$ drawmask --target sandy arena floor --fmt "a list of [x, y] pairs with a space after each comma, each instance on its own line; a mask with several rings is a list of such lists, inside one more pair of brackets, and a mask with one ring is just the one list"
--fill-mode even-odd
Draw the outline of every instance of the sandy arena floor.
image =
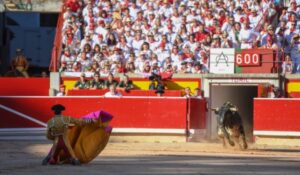
[[0, 159], [0, 174], [17, 175], [47, 174], [52, 175], [75, 175], [79, 174], [90, 175], [96, 174], [111, 175], [132, 175], [139, 174], [144, 175], [148, 174], [155, 175], [180, 174], [189, 175], [210, 175], [214, 174], [218, 175], [222, 174], [230, 175], [234, 174], [239, 175], [251, 175], [255, 174], [270, 175], [300, 175], [300, 148], [267, 147], [250, 145], [249, 149], [245, 151], [240, 151], [232, 149], [223, 149], [220, 144], [212, 143], [109, 143], [104, 151], [94, 160], [89, 164], [78, 166], [67, 165], [51, 166], [42, 166], [41, 162], [43, 158], [47, 153], [50, 147], [50, 142], [40, 141], [0, 141], [0, 148], [1, 152]]

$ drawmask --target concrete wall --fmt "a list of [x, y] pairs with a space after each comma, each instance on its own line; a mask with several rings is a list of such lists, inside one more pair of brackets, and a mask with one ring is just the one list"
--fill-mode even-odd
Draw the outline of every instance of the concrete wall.
[[[32, 2], [32, 10], [28, 10], [30, 11], [45, 12], [60, 12], [61, 10], [63, 0], [31, 0]], [[17, 7], [20, 7], [20, 0], [12, 0], [12, 3], [16, 4]], [[22, 10], [24, 9], [22, 9], [16, 8], [18, 9], [8, 9], [9, 11]], [[26, 8], [26, 0], [21, 0], [25, 7], [23, 8]], [[26, 9], [25, 11], [27, 11]]]

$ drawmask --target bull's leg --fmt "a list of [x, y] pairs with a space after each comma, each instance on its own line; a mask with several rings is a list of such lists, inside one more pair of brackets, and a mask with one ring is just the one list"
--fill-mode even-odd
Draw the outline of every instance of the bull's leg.
[[47, 156], [43, 159], [42, 164], [43, 165], [47, 165], [51, 158], [52, 148], [51, 148]]
[[235, 145], [233, 141], [230, 139], [229, 135], [224, 126], [222, 126], [221, 129], [222, 133], [223, 131], [224, 136], [228, 141], [228, 143], [232, 146], [234, 146]]
[[225, 148], [227, 148], [225, 137], [223, 135], [222, 140], [224, 149]]
[[221, 141], [222, 139], [223, 148], [226, 148], [227, 147], [225, 138], [223, 133], [221, 129], [222, 128], [218, 128], [218, 136]]
[[248, 145], [247, 146], [246, 138], [243, 126], [240, 126], [240, 132], [242, 140], [242, 149], [247, 149]]

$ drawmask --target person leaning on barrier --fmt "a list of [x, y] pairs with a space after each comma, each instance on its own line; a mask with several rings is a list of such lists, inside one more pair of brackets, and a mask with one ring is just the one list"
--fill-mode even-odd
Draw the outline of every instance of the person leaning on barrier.
[[89, 86], [89, 82], [85, 77], [85, 73], [81, 73], [80, 78], [80, 80], [79, 80], [75, 83], [74, 88], [76, 90], [82, 89], [86, 89], [89, 88], [90, 84]]
[[118, 84], [118, 81], [114, 79], [114, 77], [112, 73], [109, 73], [107, 77], [107, 79], [104, 83], [104, 87], [107, 89], [109, 89], [111, 85], [114, 85], [116, 88]]
[[100, 79], [100, 74], [99, 72], [95, 72], [93, 78], [94, 79], [89, 82], [90, 86], [90, 89], [94, 90], [97, 89], [103, 89], [104, 87], [104, 80]]
[[184, 90], [184, 97], [188, 98], [192, 97], [191, 91], [190, 87], [186, 87]]
[[124, 75], [122, 78], [122, 79], [119, 84], [117, 89], [123, 90], [124, 91], [128, 91], [134, 88], [133, 83], [131, 80], [130, 81], [128, 75]]
[[299, 34], [294, 34], [292, 38], [290, 48], [291, 58], [293, 62], [293, 69], [292, 73], [300, 73], [300, 39], [299, 41], [300, 37]]

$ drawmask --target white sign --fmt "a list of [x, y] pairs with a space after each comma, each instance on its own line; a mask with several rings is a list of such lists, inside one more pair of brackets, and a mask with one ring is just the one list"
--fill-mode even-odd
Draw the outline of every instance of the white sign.
[[234, 68], [235, 50], [231, 48], [221, 49], [217, 49], [211, 48], [210, 51], [210, 73], [221, 74], [233, 74], [234, 72]]

